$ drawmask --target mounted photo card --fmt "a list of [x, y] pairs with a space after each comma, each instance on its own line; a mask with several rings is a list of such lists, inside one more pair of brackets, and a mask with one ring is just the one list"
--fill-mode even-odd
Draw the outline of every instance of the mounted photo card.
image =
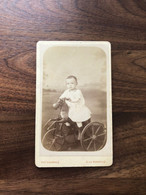
[[37, 65], [36, 88], [36, 113], [35, 148], [35, 163], [37, 167], [75, 167], [98, 166], [111, 166], [113, 161], [112, 127], [112, 112], [111, 77], [111, 46], [109, 42], [95, 41], [39, 41], [37, 44]]

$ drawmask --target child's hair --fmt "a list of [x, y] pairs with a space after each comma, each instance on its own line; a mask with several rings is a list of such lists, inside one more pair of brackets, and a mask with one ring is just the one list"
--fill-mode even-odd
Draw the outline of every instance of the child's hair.
[[77, 78], [75, 76], [71, 75], [66, 78], [67, 79], [71, 79], [71, 78], [75, 79], [75, 80], [77, 84]]

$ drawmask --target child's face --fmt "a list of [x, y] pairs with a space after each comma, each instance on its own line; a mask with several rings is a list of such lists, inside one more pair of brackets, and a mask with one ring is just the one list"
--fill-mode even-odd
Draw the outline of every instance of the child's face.
[[68, 78], [70, 79], [66, 79], [66, 84], [68, 89], [72, 90], [76, 88], [77, 84], [76, 80], [73, 78]]

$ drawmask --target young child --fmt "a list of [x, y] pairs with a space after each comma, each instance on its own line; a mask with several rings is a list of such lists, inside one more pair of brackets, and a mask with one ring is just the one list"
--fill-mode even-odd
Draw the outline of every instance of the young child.
[[69, 119], [70, 119], [74, 122], [76, 122], [78, 127], [79, 127], [79, 132], [78, 139], [80, 139], [80, 130], [82, 127], [82, 123], [85, 121], [89, 120], [91, 117], [91, 112], [85, 104], [85, 101], [81, 91], [78, 89], [77, 88], [77, 83], [78, 85], [77, 78], [75, 76], [71, 75], [66, 78], [66, 82], [67, 90], [65, 90], [63, 94], [60, 97], [60, 99], [66, 99], [65, 101], [69, 108], [68, 115]]

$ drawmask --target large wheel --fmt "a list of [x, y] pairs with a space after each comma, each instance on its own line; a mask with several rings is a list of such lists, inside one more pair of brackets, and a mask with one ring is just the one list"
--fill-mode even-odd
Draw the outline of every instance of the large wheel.
[[59, 124], [55, 122], [53, 122], [47, 129], [47, 130], [42, 139], [42, 143], [44, 147], [48, 150], [55, 151], [59, 151], [61, 150], [64, 143], [64, 136], [62, 134], [61, 127], [59, 126], [63, 124]]
[[106, 129], [105, 129], [103, 124], [98, 122], [92, 122], [87, 125], [86, 125], [81, 134], [81, 145], [84, 150], [89, 151], [95, 151], [99, 150], [103, 148], [106, 142]]

